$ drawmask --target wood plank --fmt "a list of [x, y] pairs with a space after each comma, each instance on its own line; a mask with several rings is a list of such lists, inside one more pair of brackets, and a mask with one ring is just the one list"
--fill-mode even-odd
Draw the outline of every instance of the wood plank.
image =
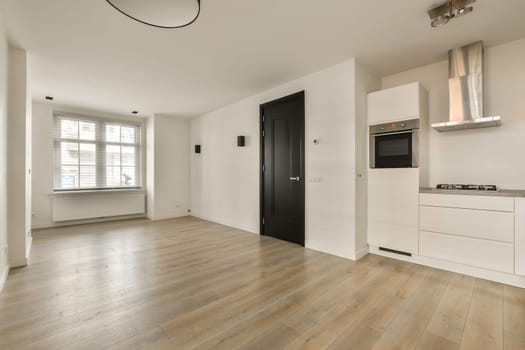
[[418, 343], [417, 349], [438, 349], [442, 348], [451, 349], [458, 349], [461, 341], [474, 288], [475, 278], [463, 275], [454, 275], [438, 307], [424, 333]]
[[503, 285], [485, 280], [476, 280], [469, 312], [460, 346], [461, 350], [494, 350], [503, 349]]
[[362, 319], [349, 325], [329, 346], [328, 349], [334, 349], [347, 348], [363, 350], [372, 348], [384, 333], [388, 325], [398, 316], [400, 312], [416, 291], [424, 279], [426, 270], [422, 266], [413, 265], [404, 273], [400, 272], [396, 273], [396, 279], [392, 281], [385, 286], [385, 295], [379, 302], [368, 310]]
[[410, 300], [388, 327], [383, 335], [372, 348], [376, 350], [389, 349], [412, 349], [416, 346], [419, 336], [423, 332], [435, 311], [448, 284], [452, 276], [452, 273], [433, 269], [429, 269], [424, 279]]
[[504, 286], [504, 350], [512, 350], [525, 349], [525, 293], [523, 289], [510, 286]]
[[344, 302], [339, 304], [335, 309], [331, 311], [323, 318], [319, 321], [319, 325], [313, 327], [304, 332], [292, 343], [286, 349], [313, 349], [326, 348], [345, 332], [347, 328], [360, 322], [367, 316], [369, 311], [381, 302], [388, 294], [391, 287], [401, 287], [406, 281], [415, 271], [416, 266], [409, 264], [396, 261], [388, 261], [388, 268], [375, 275], [365, 285], [360, 285], [358, 289], [347, 298], [343, 298]]

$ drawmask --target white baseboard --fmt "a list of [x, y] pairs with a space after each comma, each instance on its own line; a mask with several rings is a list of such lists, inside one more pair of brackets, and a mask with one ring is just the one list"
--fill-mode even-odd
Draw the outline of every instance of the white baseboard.
[[158, 216], [148, 216], [147, 218], [152, 221], [160, 221], [173, 219], [190, 216], [189, 214], [184, 214], [180, 215], [176, 215]]
[[257, 228], [252, 227], [230, 222], [220, 219], [206, 216], [198, 214], [192, 213], [191, 216], [204, 220], [209, 221], [220, 224], [226, 226], [234, 228], [248, 232], [248, 233], [259, 234], [259, 229]]
[[317, 241], [310, 240], [306, 240], [305, 245], [306, 248], [318, 251], [325, 253], [343, 258], [354, 261], [357, 260], [355, 255], [351, 253], [353, 252], [343, 250], [340, 246], [333, 245]]
[[27, 239], [26, 255], [26, 259], [29, 263], [29, 261], [32, 245], [32, 235], [29, 235]]
[[379, 250], [379, 248], [375, 246], [370, 246], [369, 251], [373, 254], [422, 265], [449, 271], [474, 277], [523, 288], [525, 288], [525, 277], [512, 274], [485, 269], [438, 259], [420, 256], [417, 255], [410, 257], [387, 252]]
[[355, 256], [355, 260], [359, 260], [366, 256], [369, 252], [369, 250], [368, 246], [366, 247], [361, 249], [357, 251]]
[[120, 216], [101, 218], [81, 220], [68, 221], [62, 222], [50, 222], [37, 224], [33, 224], [32, 227], [33, 230], [52, 228], [59, 227], [78, 225], [96, 223], [102, 222], [117, 221], [132, 219], [146, 218], [146, 214], [137, 214], [135, 215], [130, 215]]
[[7, 279], [7, 278], [9, 271], [9, 265], [6, 265], [4, 269], [5, 270], [0, 273], [0, 294], [2, 291], [4, 286]]
[[10, 268], [24, 267], [28, 265], [28, 259], [25, 257], [15, 260], [10, 259], [10, 260], [9, 264]]

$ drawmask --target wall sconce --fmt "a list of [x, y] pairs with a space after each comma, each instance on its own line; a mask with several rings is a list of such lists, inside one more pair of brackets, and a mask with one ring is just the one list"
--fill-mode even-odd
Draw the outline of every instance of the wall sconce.
[[201, 145], [195, 145], [195, 152], [196, 154], [200, 154], [201, 152]]
[[245, 147], [245, 136], [238, 136], [237, 139], [237, 146], [240, 147]]

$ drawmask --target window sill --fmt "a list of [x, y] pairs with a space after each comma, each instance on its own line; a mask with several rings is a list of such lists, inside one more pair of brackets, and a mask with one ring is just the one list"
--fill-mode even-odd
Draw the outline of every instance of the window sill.
[[133, 193], [145, 193], [144, 188], [123, 188], [119, 189], [110, 189], [88, 190], [81, 190], [59, 191], [53, 191], [48, 197], [63, 196], [86, 195], [107, 194]]

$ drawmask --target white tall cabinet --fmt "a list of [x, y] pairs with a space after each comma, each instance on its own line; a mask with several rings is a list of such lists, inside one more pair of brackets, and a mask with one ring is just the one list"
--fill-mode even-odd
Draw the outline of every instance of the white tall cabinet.
[[368, 204], [367, 235], [368, 244], [373, 248], [380, 248], [393, 250], [408, 254], [417, 255], [419, 250], [419, 187], [428, 185], [428, 95], [426, 90], [417, 82], [369, 94], [367, 100], [367, 110], [368, 126], [414, 119], [419, 119], [420, 123], [419, 138], [419, 168], [383, 169], [372, 169], [368, 166]]

